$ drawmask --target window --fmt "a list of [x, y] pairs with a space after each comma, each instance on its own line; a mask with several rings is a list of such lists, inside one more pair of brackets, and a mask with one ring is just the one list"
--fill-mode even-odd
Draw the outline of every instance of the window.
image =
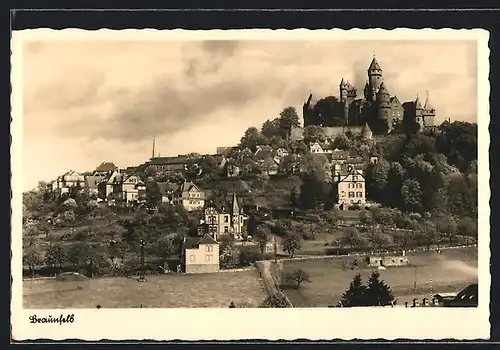
[[348, 198], [353, 198], [355, 195], [355, 193], [351, 191], [350, 191], [348, 195], [350, 197]]
[[357, 183], [356, 186], [356, 188], [362, 188], [362, 186], [363, 188], [362, 183]]
[[345, 191], [342, 191], [341, 194], [342, 197], [345, 197]]
[[356, 195], [356, 197], [361, 197], [359, 198], [363, 197], [363, 193], [361, 192], [357, 192]]
[[195, 255], [190, 255], [190, 262], [194, 263], [195, 261]]
[[212, 255], [206, 255], [205, 257], [205, 261], [208, 262], [212, 262]]
[[213, 246], [209, 245], [208, 245], [206, 246], [205, 247], [205, 251], [208, 252], [213, 252]]
[[229, 217], [230, 216], [226, 215], [224, 217], [224, 222], [227, 223], [229, 219]]
[[353, 181], [357, 181], [357, 176], [353, 176]]
[[224, 233], [228, 233], [229, 231], [228, 226], [224, 226]]

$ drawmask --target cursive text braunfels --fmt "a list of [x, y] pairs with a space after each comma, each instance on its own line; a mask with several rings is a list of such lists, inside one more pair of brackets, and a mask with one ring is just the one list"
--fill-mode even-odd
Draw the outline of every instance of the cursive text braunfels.
[[57, 324], [61, 325], [65, 323], [73, 323], [74, 321], [74, 314], [69, 314], [65, 316], [61, 314], [59, 317], [53, 317], [50, 315], [47, 317], [38, 317], [36, 314], [29, 317], [30, 323], [50, 323]]

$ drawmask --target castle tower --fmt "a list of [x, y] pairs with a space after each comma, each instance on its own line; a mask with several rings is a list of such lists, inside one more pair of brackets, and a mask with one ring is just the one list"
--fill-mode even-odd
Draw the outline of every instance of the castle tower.
[[414, 101], [415, 107], [415, 120], [420, 126], [422, 129], [424, 126], [424, 108], [423, 108], [418, 95], [417, 96], [415, 102]]
[[311, 92], [306, 102], [304, 103], [303, 108], [303, 117], [304, 127], [311, 125], [311, 118], [312, 120], [311, 109], [312, 100], [313, 96]]
[[347, 98], [348, 88], [347, 82], [346, 82], [343, 77], [339, 85], [339, 90], [340, 94], [339, 95], [342, 102], [346, 101]]
[[365, 100], [369, 101], [371, 98], [371, 93], [370, 86], [368, 80], [366, 80], [364, 88], [364, 96]]
[[435, 116], [436, 115], [434, 107], [430, 104], [429, 99], [429, 94], [427, 90], [426, 95], [426, 100], [423, 109], [423, 117], [424, 125], [427, 126], [434, 126], [434, 122]]
[[377, 109], [379, 120], [383, 121], [388, 123], [388, 125], [392, 125], [392, 118], [390, 100], [390, 94], [386, 87], [384, 83], [382, 82], [379, 89], [376, 97], [377, 101]]
[[373, 101], [375, 101], [376, 97], [376, 95], [383, 81], [382, 70], [375, 57], [375, 55], [372, 60], [368, 69], [368, 76], [370, 91], [369, 98]]

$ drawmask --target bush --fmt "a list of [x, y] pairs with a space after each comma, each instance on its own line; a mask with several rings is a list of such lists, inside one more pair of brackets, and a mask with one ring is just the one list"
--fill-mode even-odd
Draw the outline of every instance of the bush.
[[347, 209], [352, 210], [360, 210], [361, 208], [362, 207], [358, 204], [354, 204], [348, 207], [350, 208]]
[[257, 261], [262, 260], [262, 254], [258, 252], [252, 251], [246, 251], [244, 250], [240, 252], [240, 265], [243, 266], [248, 266], [252, 264]]

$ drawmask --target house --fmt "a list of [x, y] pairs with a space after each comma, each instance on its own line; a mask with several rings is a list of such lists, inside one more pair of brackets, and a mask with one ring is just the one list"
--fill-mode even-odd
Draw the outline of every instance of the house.
[[174, 204], [173, 203], [173, 194], [176, 189], [178, 189], [179, 185], [175, 183], [165, 182], [158, 182], [157, 184], [160, 192], [162, 196], [162, 203]]
[[233, 163], [227, 163], [226, 166], [226, 176], [229, 177], [237, 177], [239, 176], [241, 172], [241, 168]]
[[275, 175], [278, 173], [279, 167], [279, 166], [275, 159], [270, 156], [268, 156], [262, 161], [260, 165], [261, 169], [261, 172], [271, 176], [271, 175]]
[[114, 188], [117, 195], [115, 198], [119, 198], [128, 204], [135, 203], [144, 202], [146, 194], [146, 186], [144, 182], [136, 175], [130, 175], [132, 176], [122, 177], [123, 180], [116, 186]]
[[98, 197], [104, 200], [109, 200], [114, 199], [114, 193], [119, 192], [114, 189], [121, 183], [123, 174], [116, 170], [107, 175], [98, 185]]
[[88, 190], [89, 191], [89, 195], [93, 195], [97, 196], [98, 194], [98, 185], [103, 179], [103, 177], [90, 175], [85, 177], [85, 186]]
[[340, 168], [335, 166], [333, 173], [333, 181], [337, 188], [337, 203], [341, 209], [347, 209], [347, 205], [360, 204], [365, 204], [366, 202], [365, 180], [364, 173], [362, 170], [357, 169], [351, 165], [343, 165]]
[[273, 150], [271, 146], [258, 146], [256, 151], [254, 154], [254, 158], [258, 163], [262, 163], [267, 157], [273, 156], [274, 151]]
[[71, 188], [79, 186], [83, 189], [85, 182], [85, 176], [75, 171], [71, 170], [58, 177], [52, 184], [52, 190], [58, 190], [62, 193], [69, 193]]
[[277, 157], [282, 158], [289, 155], [289, 152], [284, 148], [281, 147], [277, 149], [276, 152], [275, 151]]
[[332, 163], [338, 163], [342, 164], [349, 159], [349, 152], [340, 150], [336, 148], [337, 149], [332, 150], [332, 151], [328, 156], [328, 157]]
[[166, 173], [172, 173], [185, 171], [188, 158], [187, 156], [179, 156], [181, 155], [173, 157], [157, 157], [151, 158], [149, 162], [147, 162], [147, 169], [151, 169], [155, 171], [162, 171]]
[[192, 182], [186, 181], [182, 184], [173, 192], [172, 201], [174, 205], [182, 205], [187, 211], [191, 211], [201, 209], [205, 206], [205, 198], [206, 200], [205, 192], [203, 191], [197, 186]]
[[248, 219], [247, 215], [244, 214], [243, 210], [238, 201], [238, 198], [234, 192], [231, 205], [225, 205], [217, 206], [214, 204], [207, 205], [204, 210], [204, 217], [203, 222], [205, 225], [207, 233], [217, 241], [220, 235], [228, 234], [233, 235], [234, 238], [241, 239], [246, 231], [246, 223]]
[[120, 169], [112, 162], [103, 162], [96, 168], [92, 174], [92, 175], [97, 176], [104, 177], [110, 173]]
[[322, 153], [326, 153], [318, 142], [314, 142], [309, 145], [310, 149], [310, 152], [314, 154]]
[[202, 237], [196, 237], [184, 238], [182, 250], [181, 263], [183, 271], [188, 274], [201, 273], [212, 273], [219, 272], [220, 268], [219, 263], [219, 245], [209, 234], [204, 234]]

